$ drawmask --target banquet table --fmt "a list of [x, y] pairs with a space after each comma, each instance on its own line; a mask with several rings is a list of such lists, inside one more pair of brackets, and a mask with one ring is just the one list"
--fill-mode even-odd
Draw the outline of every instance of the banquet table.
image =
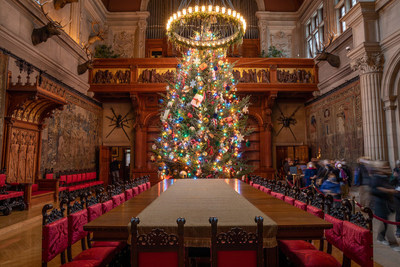
[[[93, 232], [93, 239], [105, 241], [112, 240], [129, 240], [129, 222], [132, 217], [138, 217], [140, 221], [138, 231], [147, 232], [154, 228], [161, 228], [171, 232], [176, 231], [176, 218], [181, 217], [186, 218], [185, 231], [185, 242], [186, 246], [202, 247], [210, 245], [210, 225], [208, 221], [209, 217], [215, 217], [219, 218], [218, 227], [219, 231], [224, 231], [231, 227], [237, 226], [249, 231], [254, 231], [256, 227], [254, 220], [255, 215], [264, 217], [264, 247], [273, 252], [267, 253], [270, 258], [275, 258], [277, 253], [276, 244], [276, 239], [296, 239], [313, 240], [322, 238], [324, 229], [332, 228], [332, 224], [304, 211], [271, 196], [237, 179], [199, 179], [171, 180], [163, 180], [148, 190], [133, 198], [84, 226], [85, 231]], [[275, 259], [268, 261], [272, 263]]]

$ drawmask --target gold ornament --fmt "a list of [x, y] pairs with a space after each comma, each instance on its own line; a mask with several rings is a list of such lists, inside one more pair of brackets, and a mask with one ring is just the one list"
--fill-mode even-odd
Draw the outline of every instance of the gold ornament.
[[179, 175], [181, 179], [182, 178], [183, 180], [183, 178], [187, 178], [187, 172], [185, 171], [181, 171]]

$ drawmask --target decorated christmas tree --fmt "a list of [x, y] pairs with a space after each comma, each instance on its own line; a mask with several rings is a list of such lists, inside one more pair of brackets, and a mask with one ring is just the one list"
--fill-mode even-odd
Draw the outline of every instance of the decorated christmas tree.
[[[178, 65], [175, 79], [168, 86], [161, 104], [161, 118], [162, 128], [161, 135], [153, 146], [154, 155], [151, 159], [157, 162], [161, 177], [171, 176], [175, 178], [222, 177], [239, 177], [251, 171], [251, 167], [246, 165], [242, 155], [244, 145], [250, 146], [250, 142], [245, 138], [251, 131], [246, 126], [249, 101], [249, 96], [239, 100], [235, 81], [232, 73], [233, 67], [226, 58], [226, 50], [229, 44], [221, 45], [220, 37], [208, 27], [202, 27], [200, 32], [196, 32], [188, 43], [194, 46], [187, 49]], [[207, 12], [200, 13], [195, 16], [195, 20], [202, 16], [203, 20], [207, 20]], [[217, 23], [218, 16], [214, 15], [209, 20], [209, 25]], [[175, 42], [182, 44], [185, 40], [179, 37]], [[190, 17], [186, 17], [185, 22], [189, 24]], [[211, 14], [217, 13], [210, 6]], [[238, 33], [243, 34], [243, 30]]]

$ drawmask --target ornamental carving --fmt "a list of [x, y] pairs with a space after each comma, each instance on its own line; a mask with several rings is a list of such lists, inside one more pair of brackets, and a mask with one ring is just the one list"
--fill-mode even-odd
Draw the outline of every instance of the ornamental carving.
[[37, 154], [38, 140], [38, 132], [32, 131], [16, 128], [12, 128], [11, 132], [10, 145], [10, 149], [8, 161], [8, 166], [7, 170], [8, 174], [8, 181], [15, 183], [26, 183], [33, 182], [35, 178], [36, 167], [37, 167], [35, 158]]
[[129, 70], [119, 70], [115, 71], [111, 70], [98, 70], [94, 73], [92, 81], [93, 84], [129, 84], [131, 79], [131, 71]]
[[355, 59], [351, 62], [351, 67], [353, 71], [359, 70], [363, 73], [376, 72], [382, 72], [384, 64], [384, 55], [381, 53], [372, 53], [370, 54], [366, 54], [363, 56], [359, 58]]
[[172, 82], [174, 78], [175, 74], [175, 71], [169, 70], [163, 73], [157, 72], [157, 70], [155, 69], [144, 69], [140, 74], [138, 80], [138, 82], [145, 83], [159, 83]]
[[235, 227], [230, 230], [230, 231], [225, 233], [221, 233], [217, 235], [217, 244], [256, 244], [257, 242], [257, 235], [253, 233], [249, 232], [250, 233], [246, 232], [241, 228]]
[[158, 229], [154, 229], [149, 233], [144, 235], [140, 235], [138, 236], [138, 240], [137, 242], [139, 246], [176, 246], [179, 244], [179, 240], [178, 236], [172, 234], [168, 234], [162, 229], [156, 228]]
[[134, 56], [134, 34], [125, 31], [121, 31], [121, 32], [114, 34], [113, 45], [114, 50], [116, 54], [119, 54], [121, 58], [133, 58]]
[[255, 69], [245, 69], [243, 70], [234, 70], [233, 73], [234, 79], [239, 83], [270, 83], [270, 73], [269, 69], [263, 69], [259, 70]]
[[278, 82], [283, 83], [314, 83], [314, 77], [312, 74], [310, 70], [298, 69], [300, 70], [291, 70], [293, 71], [287, 70], [277, 70], [277, 78]]

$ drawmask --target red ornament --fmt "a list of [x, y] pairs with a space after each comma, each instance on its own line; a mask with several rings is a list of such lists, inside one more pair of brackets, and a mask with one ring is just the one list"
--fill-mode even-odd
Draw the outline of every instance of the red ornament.
[[189, 112], [187, 116], [190, 118], [192, 118], [194, 116], [190, 113]]

